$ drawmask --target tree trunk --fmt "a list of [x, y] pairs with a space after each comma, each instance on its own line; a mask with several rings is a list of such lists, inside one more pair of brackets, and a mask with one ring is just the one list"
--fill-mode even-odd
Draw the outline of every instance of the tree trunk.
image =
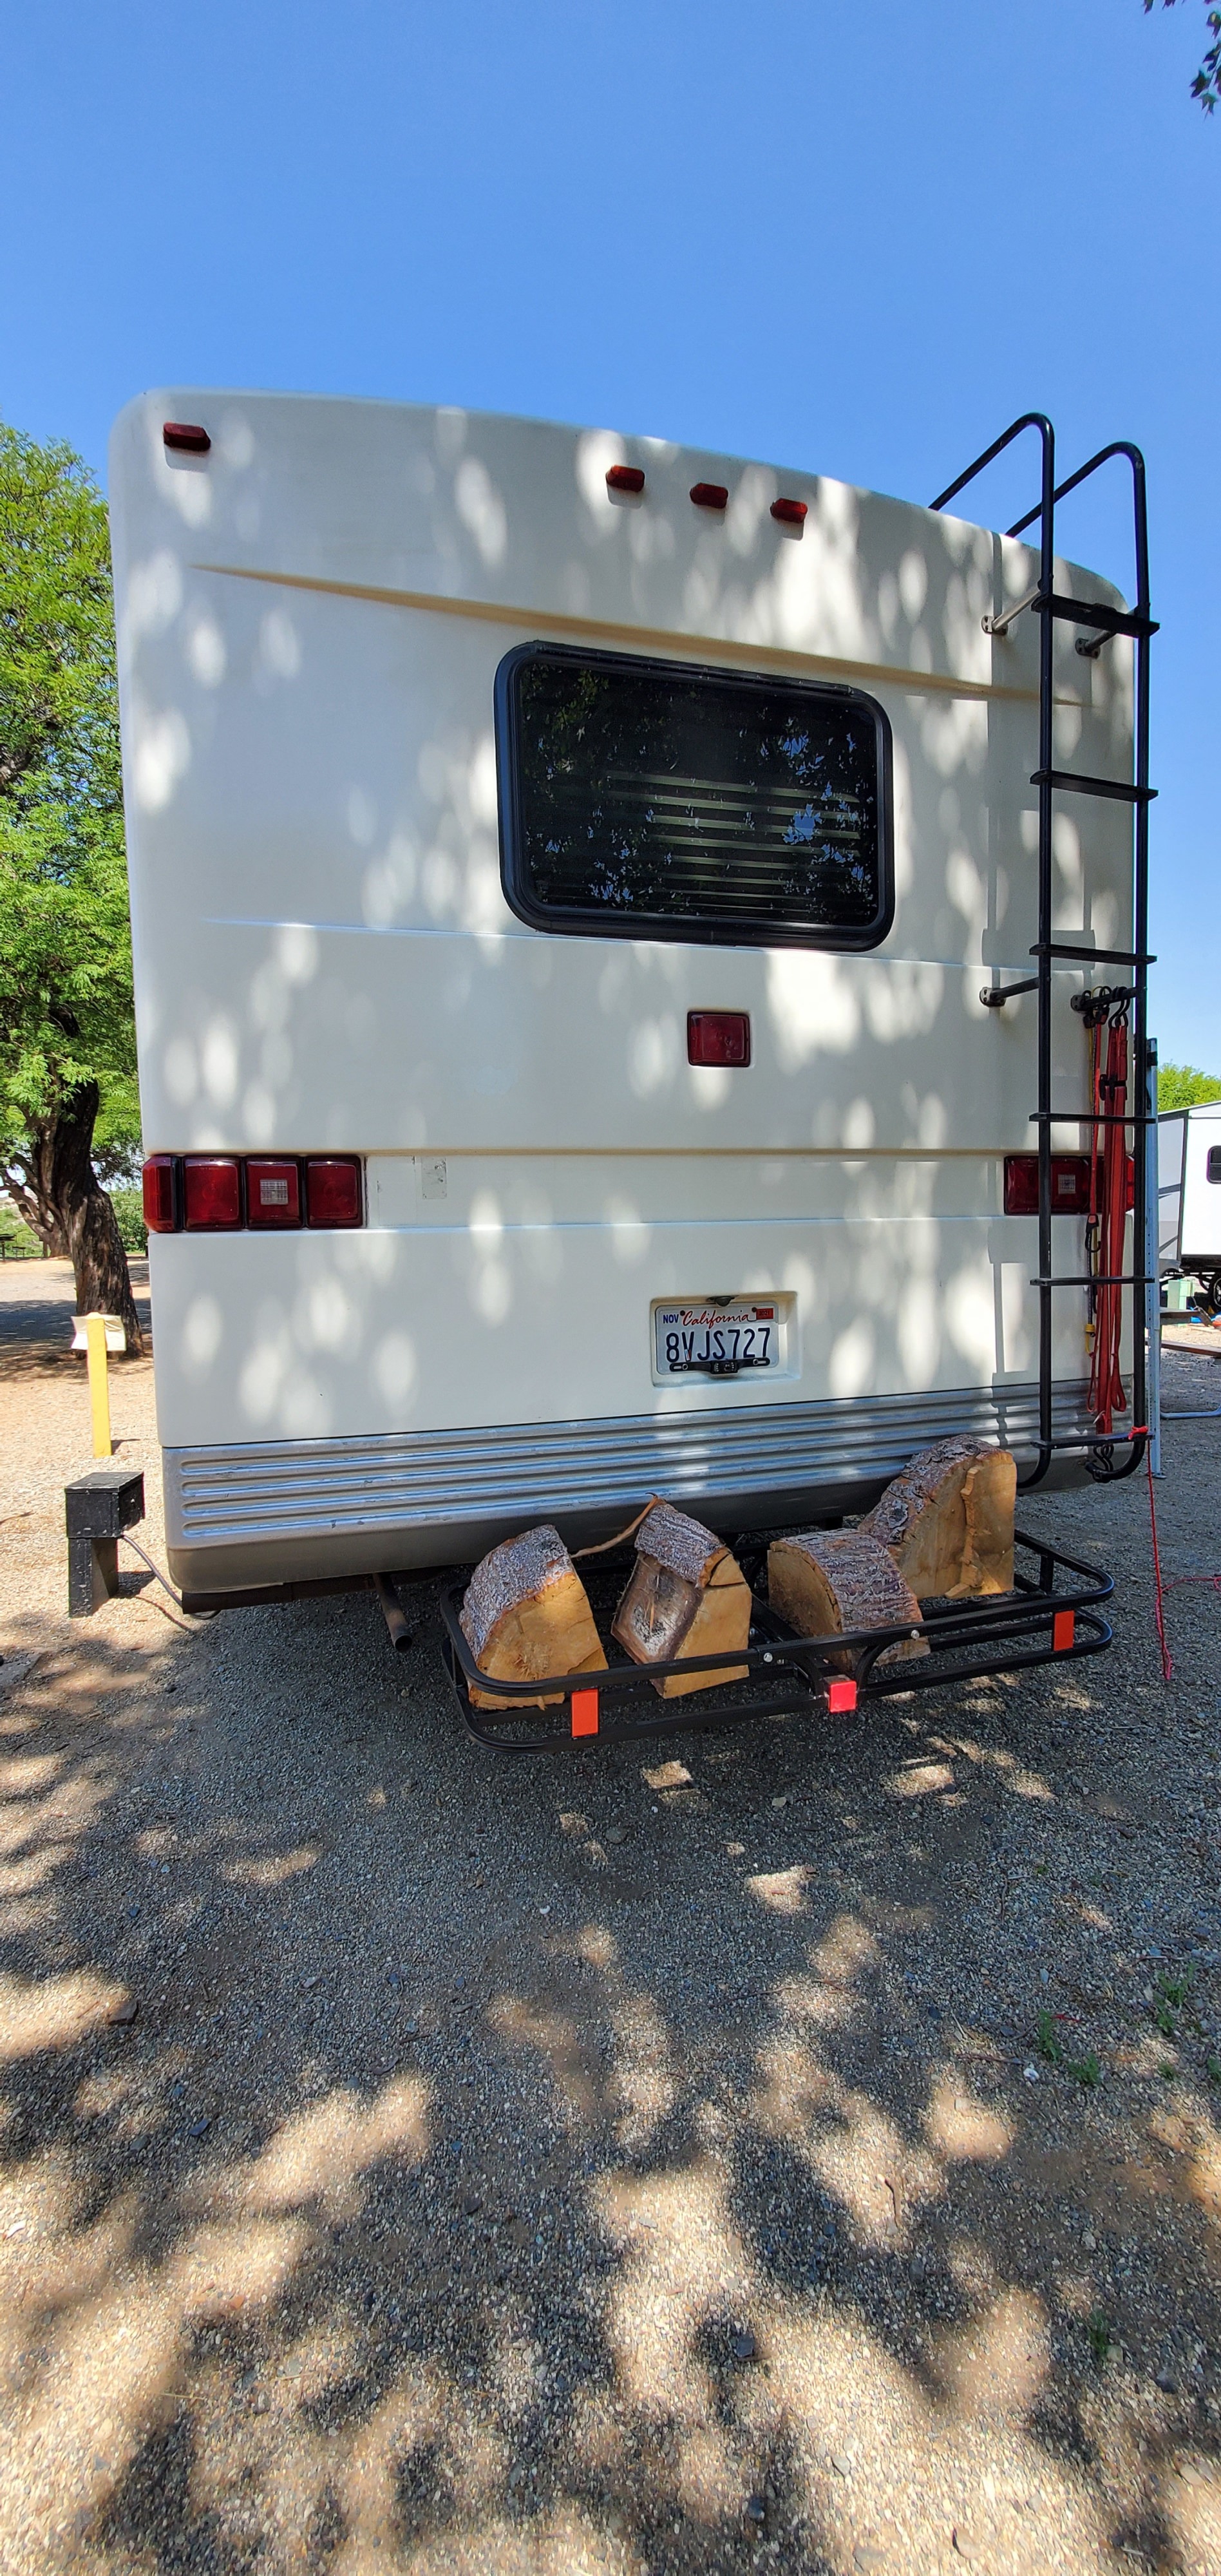
[[53, 1159], [55, 1120], [47, 1120], [31, 1125], [25, 1152], [16, 1160], [16, 1168], [5, 1169], [5, 1185], [21, 1217], [39, 1239], [43, 1257], [68, 1257], [68, 1247], [63, 1228], [48, 1195]]
[[98, 1085], [87, 1082], [63, 1101], [57, 1116], [34, 1123], [20, 1178], [10, 1178], [10, 1191], [24, 1219], [39, 1236], [46, 1251], [72, 1259], [78, 1313], [112, 1313], [124, 1324], [127, 1356], [143, 1356], [144, 1343], [132, 1291], [126, 1254], [109, 1197], [102, 1189], [92, 1168], [91, 1147], [99, 1100]]

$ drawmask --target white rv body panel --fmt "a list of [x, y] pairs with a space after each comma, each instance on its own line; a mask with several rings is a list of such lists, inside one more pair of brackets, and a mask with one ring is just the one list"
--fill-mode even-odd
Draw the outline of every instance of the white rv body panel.
[[[357, 1153], [366, 1167], [367, 1223], [355, 1232], [154, 1236], [150, 1245], [158, 1408], [175, 1570], [195, 1589], [458, 1557], [546, 1506], [534, 1476], [499, 1472], [537, 1429], [549, 1458], [616, 1450], [617, 1467], [564, 1485], [585, 1527], [604, 1526], [658, 1431], [677, 1483], [746, 1521], [876, 1482], [934, 1430], [970, 1418], [1028, 1444], [1037, 1349], [1036, 1221], [1003, 1215], [1003, 1156], [1035, 1148], [1034, 995], [989, 1012], [979, 988], [1029, 974], [1037, 924], [1037, 619], [988, 637], [980, 619], [1031, 588], [1030, 550], [961, 521], [827, 480], [641, 440], [450, 411], [174, 388], [133, 402], [115, 426], [110, 470], [145, 1153]], [[893, 729], [895, 918], [870, 953], [543, 933], [516, 915], [501, 885], [493, 682], [505, 654], [536, 639], [852, 686], [877, 700]], [[786, 1371], [761, 1378], [656, 1382], [649, 1321], [655, 1301], [768, 1292], [793, 1301]], [[1131, 946], [1131, 815], [1122, 803], [1056, 817], [1058, 935], [1119, 950]], [[1056, 627], [1057, 760], [1079, 771], [1132, 776], [1131, 647], [1117, 638], [1092, 662]], [[749, 1069], [694, 1068], [685, 1059], [688, 1009], [750, 1013]], [[1085, 1102], [1086, 1038], [1069, 1005], [1089, 967], [1056, 970], [1054, 1099]], [[1065, 1421], [1083, 1419], [1085, 1292], [1056, 1296], [1054, 1371]], [[454, 1436], [466, 1443], [449, 1510], [427, 1459]], [[209, 455], [167, 454], [165, 420], [203, 422]], [[808, 1466], [773, 1464], [783, 1424], [807, 1425]], [[1085, 1269], [1083, 1227], [1057, 1220], [1058, 1269]], [[607, 492], [608, 463], [645, 469], [640, 499]], [[1056, 587], [1114, 604], [1110, 586], [1063, 566]], [[799, 538], [768, 515], [779, 493], [808, 504]], [[730, 487], [723, 519], [690, 504], [698, 481]], [[1073, 1118], [1054, 1134], [1056, 1150], [1080, 1150], [1087, 1134]], [[327, 1513], [327, 1478], [365, 1496]], [[428, 1510], [402, 1499], [409, 1454]], [[852, 1446], [866, 1416], [880, 1427], [867, 1455]], [[721, 1483], [692, 1481], [715, 1451]]]

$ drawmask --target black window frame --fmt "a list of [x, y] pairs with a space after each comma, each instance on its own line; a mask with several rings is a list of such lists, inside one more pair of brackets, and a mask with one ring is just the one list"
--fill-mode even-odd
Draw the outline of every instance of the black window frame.
[[1213, 1185], [1221, 1184], [1221, 1146], [1211, 1146], [1206, 1149], [1206, 1181]]
[[[495, 675], [494, 700], [501, 874], [505, 897], [514, 913], [531, 928], [552, 934], [715, 947], [801, 947], [817, 951], [867, 953], [881, 946], [894, 924], [895, 906], [892, 731], [887, 713], [875, 698], [851, 686], [811, 680], [799, 675], [684, 662], [657, 655], [635, 655], [537, 640], [515, 646], [502, 660]], [[541, 902], [526, 879], [516, 678], [525, 666], [540, 659], [638, 674], [659, 674], [716, 689], [774, 694], [779, 687], [798, 696], [866, 712], [873, 722], [877, 747], [878, 909], [871, 923], [837, 927], [744, 918], [727, 923], [635, 913], [603, 912]]]

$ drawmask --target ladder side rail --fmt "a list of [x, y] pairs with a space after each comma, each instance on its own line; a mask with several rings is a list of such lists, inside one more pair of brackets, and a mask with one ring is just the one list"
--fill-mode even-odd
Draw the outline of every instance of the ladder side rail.
[[[1131, 463], [1133, 478], [1135, 568], [1137, 580], [1136, 612], [1145, 617], [1149, 612], [1149, 583], [1145, 479], [1146, 469], [1142, 451], [1130, 441], [1115, 441], [1100, 450], [1055, 490], [1054, 498], [1057, 503], [1114, 456], [1125, 456]], [[1041, 501], [1005, 533], [1016, 538], [1040, 516]]]
[[[1043, 500], [1029, 516], [1033, 520], [1045, 506], [1054, 486], [1054, 433], [1049, 419], [1041, 413], [1029, 412], [1018, 419], [928, 506], [934, 511], [940, 511], [1020, 435], [1027, 428], [1038, 428], [1043, 445]], [[1053, 460], [1049, 476], [1049, 459]]]

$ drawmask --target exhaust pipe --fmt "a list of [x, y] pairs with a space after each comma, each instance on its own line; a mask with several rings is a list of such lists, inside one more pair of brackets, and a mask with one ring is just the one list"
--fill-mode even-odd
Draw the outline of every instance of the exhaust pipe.
[[384, 1616], [391, 1644], [397, 1653], [404, 1653], [412, 1646], [413, 1638], [393, 1585], [384, 1574], [375, 1574], [369, 1578]]

